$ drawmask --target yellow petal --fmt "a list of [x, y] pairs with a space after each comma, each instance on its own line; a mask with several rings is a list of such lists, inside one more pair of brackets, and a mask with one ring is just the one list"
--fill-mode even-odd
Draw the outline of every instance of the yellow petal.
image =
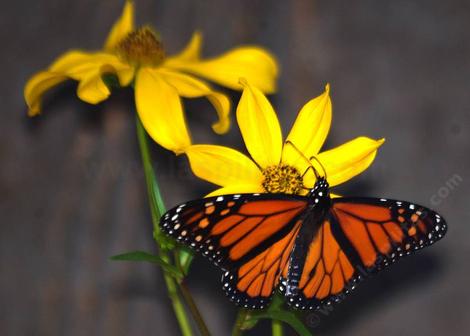
[[80, 82], [77, 90], [77, 94], [82, 100], [92, 104], [98, 103], [106, 99], [110, 93], [109, 89], [102, 79], [103, 73], [116, 74], [119, 80], [121, 86], [127, 86], [132, 80], [134, 76], [134, 71], [133, 67], [121, 62], [117, 57], [111, 54], [102, 52], [90, 53], [74, 50], [66, 53], [58, 58], [50, 67], [50, 71], [61, 73]]
[[178, 54], [170, 58], [172, 59], [179, 62], [186, 61], [184, 62], [198, 61], [200, 57], [201, 52], [202, 40], [202, 35], [199, 31], [195, 31], [197, 32], [194, 32], [192, 37], [190, 41], [186, 47]]
[[242, 185], [239, 184], [235, 185], [224, 187], [217, 189], [205, 196], [205, 197], [209, 197], [223, 195], [233, 194], [254, 193], [261, 193], [265, 192], [261, 185], [257, 184], [244, 184]]
[[58, 57], [52, 64], [47, 71], [40, 72], [29, 80], [25, 88], [25, 98], [29, 107], [29, 115], [34, 115], [39, 113], [40, 109], [40, 101], [43, 93], [50, 88], [69, 78], [80, 81], [77, 91], [78, 96], [85, 101], [95, 104], [105, 99], [109, 96], [110, 92], [101, 78], [102, 74], [107, 73], [116, 73], [122, 86], [128, 85], [133, 77], [133, 69], [125, 64], [122, 63], [113, 55], [105, 53], [88, 53], [76, 50], [72, 50]]
[[166, 82], [175, 87], [181, 97], [192, 98], [206, 96], [216, 109], [219, 119], [220, 120], [212, 125], [214, 131], [219, 134], [227, 133], [230, 125], [229, 113], [230, 111], [230, 100], [223, 94], [212, 90], [208, 85], [201, 81], [194, 78], [194, 77], [173, 71], [164, 69], [160, 69], [158, 72]]
[[134, 68], [125, 63], [121, 62], [115, 55], [102, 52], [89, 53], [76, 50], [72, 50], [62, 55], [50, 66], [49, 70], [55, 72], [63, 72], [73, 79], [78, 80], [86, 79], [93, 75], [100, 75], [106, 73], [117, 74], [121, 86], [127, 86], [132, 81], [134, 74]]
[[80, 99], [91, 104], [96, 104], [108, 98], [111, 92], [108, 87], [103, 81], [100, 72], [94, 73], [87, 77], [83, 77], [80, 81], [77, 90], [77, 94]]
[[260, 167], [264, 168], [270, 165], [276, 165], [280, 162], [282, 147], [282, 136], [280, 124], [271, 104], [261, 91], [247, 82], [245, 79], [240, 82], [244, 85], [244, 89], [238, 105], [236, 115], [238, 124], [246, 146], [250, 154]]
[[363, 172], [373, 161], [376, 155], [378, 148], [384, 143], [385, 139], [375, 140], [365, 137], [358, 137], [336, 148], [320, 153], [317, 157], [324, 167], [327, 173], [327, 178], [330, 186], [335, 186], [342, 183]]
[[79, 85], [77, 89], [77, 94], [80, 99], [91, 104], [96, 104], [108, 98], [110, 94], [110, 89], [103, 79], [103, 74], [116, 74], [122, 87], [129, 84], [133, 77], [134, 70], [130, 68], [124, 68], [120, 69], [109, 64], [105, 64], [101, 66], [82, 73], [78, 76], [75, 74], [71, 74], [71, 77], [79, 77], [75, 79], [80, 81]]
[[104, 45], [104, 49], [108, 51], [112, 50], [120, 40], [127, 36], [127, 34], [134, 30], [134, 4], [132, 0], [127, 0], [122, 13], [120, 17], [114, 24], [108, 36]]
[[165, 148], [173, 151], [177, 154], [181, 154], [191, 143], [189, 133], [187, 128], [179, 95], [174, 87], [170, 85], [159, 75], [155, 69], [147, 68], [141, 68], [136, 76], [135, 99], [138, 113], [144, 127], [151, 137], [159, 144]]
[[92, 53], [85, 52], [78, 50], [70, 50], [59, 56], [49, 67], [48, 71], [61, 72], [69, 72], [73, 69], [79, 69], [85, 65], [89, 63]]
[[309, 158], [317, 154], [322, 146], [327, 136], [331, 124], [332, 114], [332, 107], [329, 92], [329, 85], [327, 85], [323, 94], [311, 100], [305, 104], [299, 113], [295, 122], [287, 138], [287, 140], [294, 144], [297, 150], [291, 145], [286, 144], [283, 149], [283, 162], [296, 166], [301, 162], [302, 165], [306, 161], [299, 152], [300, 151], [305, 157]]
[[263, 176], [255, 163], [246, 156], [238, 151], [227, 147], [214, 145], [194, 145], [187, 148], [185, 152], [187, 154], [193, 173], [200, 178], [210, 182], [221, 186], [242, 185], [252, 185], [256, 184], [261, 186]]
[[189, 61], [171, 57], [167, 59], [165, 66], [185, 71], [203, 77], [226, 87], [236, 90], [243, 89], [239, 82], [240, 77], [246, 78], [250, 83], [266, 93], [272, 93], [276, 91], [276, 81], [278, 73], [278, 67], [275, 57], [267, 51], [258, 47], [240, 47], [227, 52], [220, 56], [215, 58], [202, 61]]
[[34, 116], [39, 114], [41, 110], [41, 100], [44, 93], [51, 88], [59, 84], [67, 79], [67, 77], [61, 73], [52, 72], [48, 71], [43, 71], [36, 74], [29, 79], [25, 86], [24, 90], [24, 94], [25, 100], [29, 108], [28, 113], [29, 116]]

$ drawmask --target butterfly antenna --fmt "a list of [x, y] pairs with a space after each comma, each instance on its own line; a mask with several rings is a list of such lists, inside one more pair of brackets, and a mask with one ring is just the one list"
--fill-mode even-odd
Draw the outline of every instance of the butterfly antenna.
[[325, 179], [327, 180], [327, 174], [326, 170], [323, 165], [320, 161], [316, 156], [312, 156], [309, 160], [309, 163], [312, 159], [316, 159], [315, 160], [321, 167], [323, 171]]
[[[308, 162], [310, 167], [306, 170], [304, 174], [308, 171], [309, 168], [313, 168], [311, 169], [313, 170], [317, 180], [321, 177], [320, 176], [310, 160], [296, 147], [294, 143], [289, 140], [286, 140], [285, 145], [291, 145], [306, 162]], [[318, 159], [315, 158], [317, 162], [319, 162]], [[320, 164], [321, 165], [323, 170], [324, 170], [324, 167]]]

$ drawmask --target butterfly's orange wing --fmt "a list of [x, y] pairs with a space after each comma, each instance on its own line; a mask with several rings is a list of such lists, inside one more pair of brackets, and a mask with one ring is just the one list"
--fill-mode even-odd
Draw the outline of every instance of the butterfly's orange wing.
[[164, 232], [199, 251], [226, 271], [223, 277], [223, 287], [228, 296], [236, 303], [241, 306], [253, 308], [261, 308], [266, 305], [279, 281], [280, 272], [287, 263], [295, 238], [301, 224], [301, 220], [308, 203], [306, 197], [277, 194], [242, 194], [240, 195], [227, 195], [203, 199], [189, 202], [176, 207], [162, 217], [161, 226]]
[[[338, 198], [333, 200], [329, 215], [327, 215], [310, 245], [306, 256], [296, 294], [289, 297], [288, 301], [291, 306], [298, 308], [307, 308], [311, 309], [340, 300], [356, 286], [357, 282], [370, 273], [378, 271], [394, 262], [399, 258], [410, 254], [414, 251], [431, 244], [443, 237], [447, 228], [445, 221], [436, 213], [424, 207], [406, 202], [382, 199], [362, 198]], [[283, 271], [283, 278], [287, 277], [287, 266]], [[285, 290], [285, 286], [281, 286], [281, 290]]]

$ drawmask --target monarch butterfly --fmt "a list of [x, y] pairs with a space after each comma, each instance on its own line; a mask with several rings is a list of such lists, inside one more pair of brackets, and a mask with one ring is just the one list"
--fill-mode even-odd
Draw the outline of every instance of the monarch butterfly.
[[422, 206], [407, 202], [386, 199], [342, 197], [330, 199], [329, 186], [325, 176], [319, 176], [312, 164], [317, 180], [306, 196], [277, 193], [232, 194], [195, 200], [180, 205], [167, 212], [161, 219], [160, 226], [164, 232], [200, 252], [224, 270], [222, 278], [223, 288], [228, 297], [239, 306], [252, 309], [264, 309], [267, 305], [277, 287], [283, 293], [291, 307], [299, 309], [314, 309], [340, 301], [346, 294], [350, 293], [367, 274], [379, 271], [402, 257], [431, 244], [442, 238], [447, 230], [446, 222], [439, 214]]

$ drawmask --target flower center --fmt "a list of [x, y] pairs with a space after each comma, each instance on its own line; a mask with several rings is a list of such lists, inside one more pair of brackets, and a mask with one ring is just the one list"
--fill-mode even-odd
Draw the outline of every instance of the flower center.
[[300, 193], [301, 189], [303, 185], [303, 180], [301, 175], [299, 171], [294, 167], [284, 164], [280, 164], [266, 167], [262, 172], [264, 177], [262, 184], [263, 188], [269, 193], [281, 193], [296, 194]]
[[141, 65], [156, 66], [162, 63], [165, 57], [165, 52], [162, 45], [155, 32], [149, 26], [145, 26], [131, 32], [118, 43], [116, 47], [116, 52], [119, 58], [126, 63], [134, 65]]

